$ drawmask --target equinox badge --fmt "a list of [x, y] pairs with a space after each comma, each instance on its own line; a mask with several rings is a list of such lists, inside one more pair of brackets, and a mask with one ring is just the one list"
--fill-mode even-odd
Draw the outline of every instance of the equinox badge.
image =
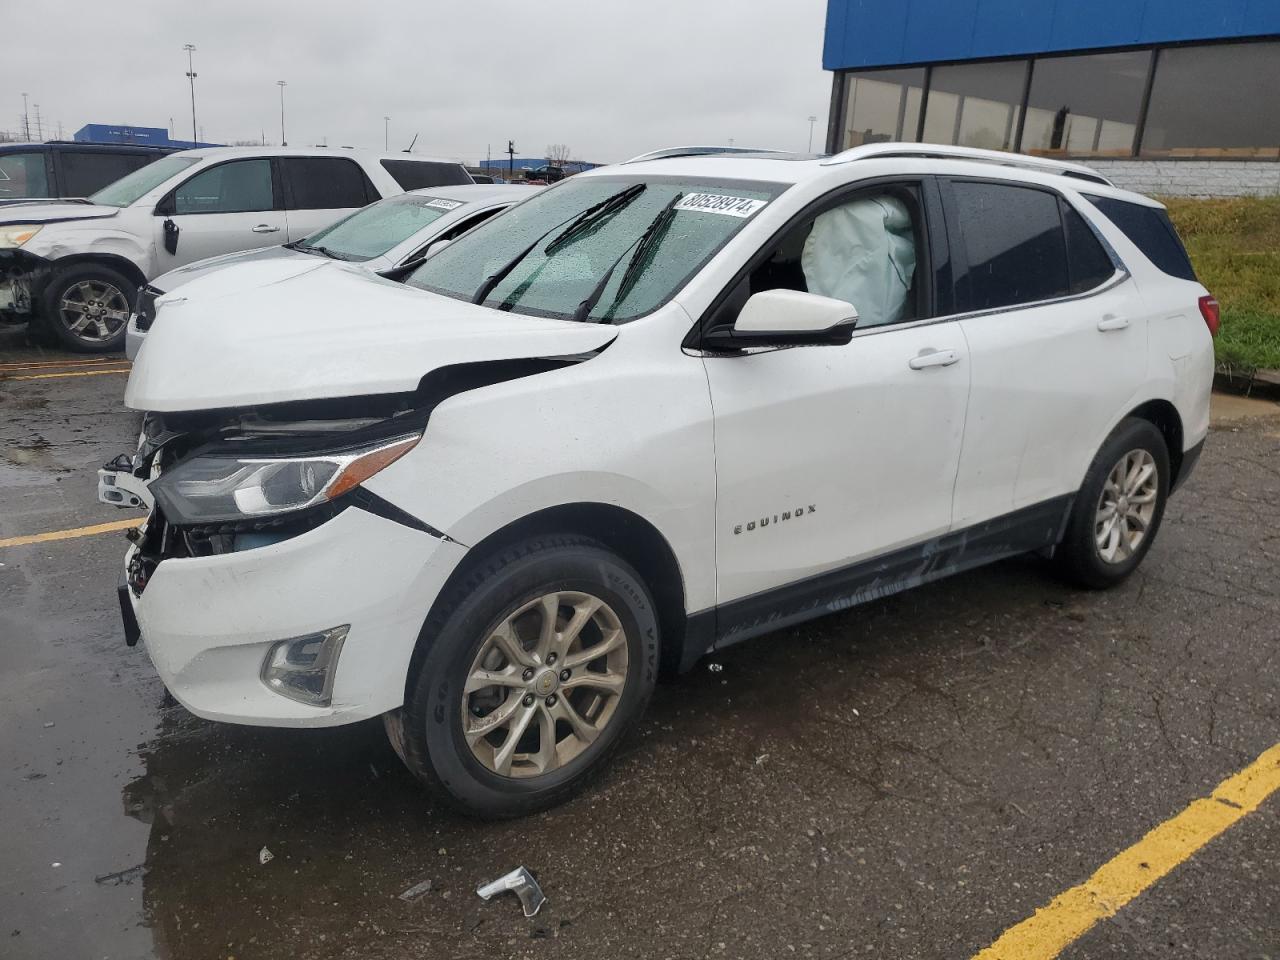
[[735, 525], [733, 531], [736, 536], [744, 532], [749, 532], [766, 527], [771, 524], [776, 524], [816, 512], [816, 505], [810, 505], [806, 508], [802, 507], [776, 514], [771, 517], [767, 516], [742, 524]]

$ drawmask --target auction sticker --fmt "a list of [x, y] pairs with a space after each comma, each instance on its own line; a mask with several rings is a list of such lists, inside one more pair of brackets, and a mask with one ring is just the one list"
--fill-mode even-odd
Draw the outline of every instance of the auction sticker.
[[740, 218], [749, 218], [760, 209], [767, 205], [767, 201], [763, 200], [715, 194], [697, 193], [683, 197], [674, 209], [678, 211], [690, 211], [716, 214]]
[[440, 198], [430, 198], [423, 206], [436, 208], [444, 210], [453, 210], [462, 206], [463, 202]]

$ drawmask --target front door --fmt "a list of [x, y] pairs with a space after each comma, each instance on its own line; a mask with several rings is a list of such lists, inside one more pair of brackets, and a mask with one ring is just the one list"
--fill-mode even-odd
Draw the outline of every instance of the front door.
[[202, 170], [187, 180], [162, 202], [154, 219], [154, 240], [158, 275], [181, 265], [216, 255], [283, 243], [288, 239], [288, 223], [282, 203], [277, 203], [270, 161], [266, 157], [225, 162]]
[[[714, 412], [717, 485], [716, 523], [718, 599], [722, 612], [737, 603], [735, 616], [797, 618], [804, 613], [760, 596], [781, 587], [804, 593], [811, 578], [905, 547], [923, 544], [951, 529], [953, 488], [961, 447], [970, 374], [965, 339], [958, 323], [935, 322], [925, 214], [918, 184], [864, 191], [820, 209], [787, 233], [749, 276], [750, 292], [785, 286], [850, 301], [860, 314], [853, 338], [847, 345], [764, 349], [704, 357]], [[722, 635], [753, 627], [749, 623], [721, 624]], [[742, 612], [750, 597], [763, 600], [756, 612]]]

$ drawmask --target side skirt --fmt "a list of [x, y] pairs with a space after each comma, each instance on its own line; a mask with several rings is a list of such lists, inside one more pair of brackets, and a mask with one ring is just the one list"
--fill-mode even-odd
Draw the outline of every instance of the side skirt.
[[690, 667], [706, 652], [899, 592], [1008, 557], [1053, 546], [1062, 540], [1075, 495], [1065, 495], [877, 557], [691, 615], [682, 667]]

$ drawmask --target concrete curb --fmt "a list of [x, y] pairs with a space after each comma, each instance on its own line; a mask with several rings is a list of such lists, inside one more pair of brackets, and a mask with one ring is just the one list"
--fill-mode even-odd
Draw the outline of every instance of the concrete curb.
[[1220, 369], [1215, 372], [1214, 381], [1215, 389], [1225, 392], [1280, 401], [1280, 370], [1255, 370], [1251, 375], [1235, 374]]

